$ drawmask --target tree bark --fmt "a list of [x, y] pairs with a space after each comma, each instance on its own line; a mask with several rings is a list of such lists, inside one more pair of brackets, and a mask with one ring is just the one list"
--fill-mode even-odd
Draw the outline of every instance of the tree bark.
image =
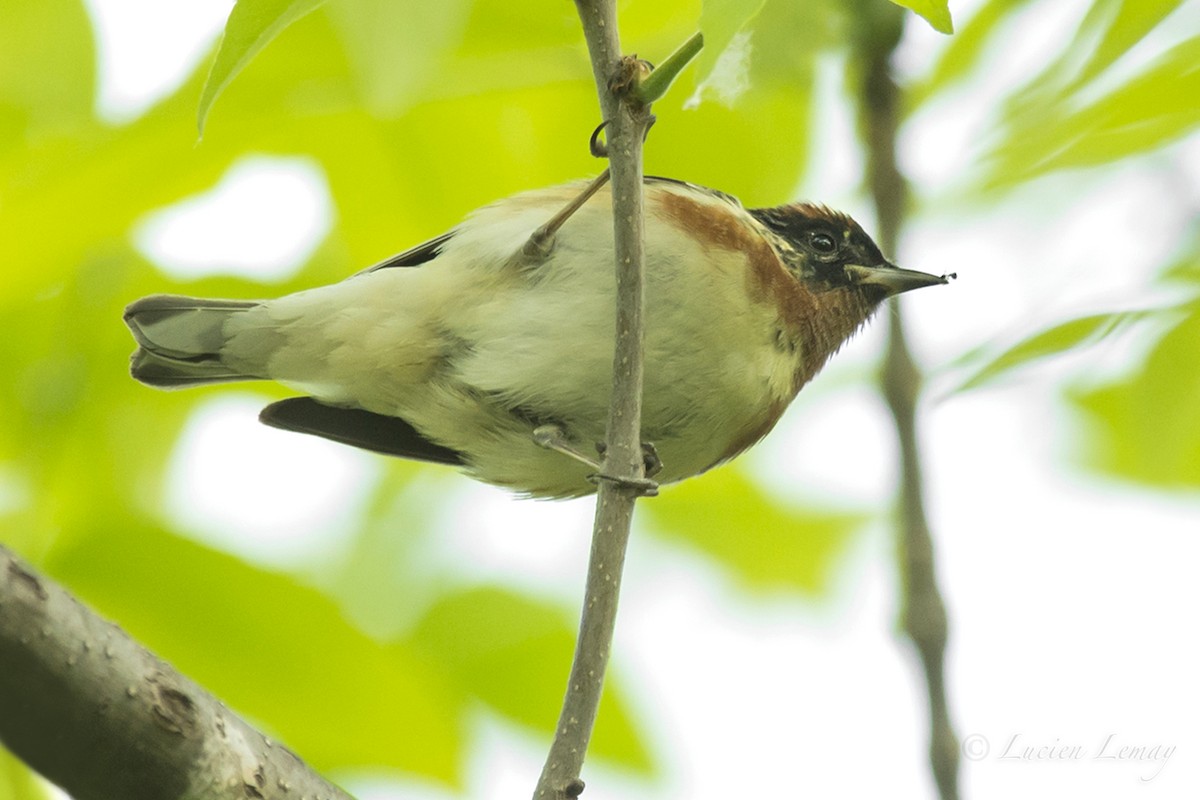
[[0, 742], [35, 770], [79, 800], [196, 800], [245, 798], [351, 800], [350, 796], [317, 775], [289, 750], [265, 737], [193, 682], [133, 640], [117, 626], [99, 617], [58, 585], [37, 573], [0, 545]]

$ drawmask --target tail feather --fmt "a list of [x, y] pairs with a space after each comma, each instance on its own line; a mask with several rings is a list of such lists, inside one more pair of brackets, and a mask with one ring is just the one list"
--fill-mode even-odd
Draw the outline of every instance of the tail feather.
[[144, 384], [164, 388], [179, 388], [209, 383], [261, 378], [222, 361], [222, 350], [226, 342], [225, 324], [233, 316], [260, 305], [252, 301], [210, 300], [171, 295], [155, 295], [138, 300], [126, 308], [124, 319], [139, 346], [131, 358], [131, 375]]

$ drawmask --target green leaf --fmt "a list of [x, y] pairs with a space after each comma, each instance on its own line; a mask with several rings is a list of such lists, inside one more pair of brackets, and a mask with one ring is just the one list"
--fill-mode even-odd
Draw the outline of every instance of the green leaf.
[[394, 116], [421, 97], [428, 83], [438, 78], [461, 40], [472, 8], [472, 0], [440, 0], [436, 2], [396, 2], [392, 0], [339, 0], [326, 8], [342, 40], [345, 53], [359, 88], [363, 104], [370, 113], [383, 117]]
[[1200, 104], [1194, 100], [1200, 96], [1200, 36], [1195, 36], [1170, 49], [1138, 76], [1099, 99], [1073, 111], [1071, 100], [1045, 99], [1046, 105], [1010, 114], [1008, 135], [991, 157], [983, 188], [987, 189], [1006, 188], [1058, 169], [1094, 166], [1156, 149], [1200, 127]]
[[948, 88], [967, 76], [977, 65], [986, 48], [995, 41], [997, 32], [1002, 30], [1002, 23], [1031, 0], [991, 0], [982, 6], [940, 50], [938, 59], [930, 73], [906, 92], [905, 101], [910, 110], [919, 107], [935, 94]]
[[[835, 42], [833, 11], [824, 0], [803, 3], [768, 2], [748, 27], [738, 35], [748, 37], [753, 54], [746, 83], [733, 106], [722, 102], [703, 102], [691, 108], [667, 101], [654, 108], [658, 120], [645, 152], [647, 173], [679, 177], [736, 194], [748, 205], [768, 205], [792, 200], [809, 154], [815, 62]], [[796, 36], [804, 36], [806, 47], [795, 47]], [[710, 48], [706, 39], [702, 57]]]
[[47, 800], [49, 793], [42, 785], [34, 771], [8, 752], [4, 747], [0, 746], [0, 800]]
[[736, 468], [727, 466], [664, 490], [662, 496], [643, 505], [653, 531], [666, 539], [693, 547], [710, 556], [748, 587], [761, 590], [787, 589], [817, 596], [827, 588], [837, 560], [849, 542], [852, 533], [866, 521], [866, 516], [856, 513], [819, 511], [786, 505], [771, 497]]
[[697, 61], [696, 80], [698, 84], [709, 78], [718, 60], [734, 40], [735, 35], [747, 28], [749, 24], [758, 14], [766, 3], [766, 0], [704, 0], [700, 20], [700, 27], [704, 40], [705, 46]]
[[1003, 352], [979, 365], [983, 353], [978, 348], [959, 360], [959, 365], [976, 363], [970, 376], [961, 382], [954, 391], [963, 392], [994, 383], [1020, 367], [1048, 357], [1095, 344], [1134, 321], [1144, 318], [1150, 312], [1136, 311], [1126, 311], [1085, 316], [1057, 324], [1031, 335]]
[[117, 619], [132, 635], [232, 706], [265, 726], [321, 770], [385, 764], [453, 784], [459, 780], [464, 737], [465, 696], [445, 677], [446, 665], [434, 663], [407, 642], [378, 643], [350, 625], [332, 600], [282, 575], [255, 568], [232, 557], [163, 533], [152, 525], [116, 518], [99, 521], [71, 546], [56, 550], [46, 569], [108, 617]]
[[1200, 219], [1193, 226], [1190, 244], [1182, 250], [1182, 254], [1166, 267], [1162, 274], [1162, 278], [1167, 281], [1177, 281], [1196, 286], [1200, 284]]
[[1200, 304], [1193, 304], [1188, 315], [1162, 338], [1136, 372], [1126, 379], [1098, 388], [1072, 390], [1067, 397], [1085, 417], [1087, 435], [1081, 438], [1080, 458], [1086, 466], [1119, 478], [1164, 488], [1200, 489], [1200, 381], [1200, 370], [1195, 369], [1200, 348]]
[[61, 129], [90, 119], [92, 113], [96, 62], [92, 32], [84, 4], [73, 0], [5, 0], [0, 5], [0, 155], [11, 144], [21, 145], [50, 133], [61, 134]]
[[697, 32], [685, 41], [662, 62], [657, 65], [652, 72], [637, 88], [637, 96], [641, 102], [649, 104], [657, 101], [665, 94], [678, 75], [699, 53], [703, 47], [703, 35]]
[[953, 34], [953, 24], [947, 0], [890, 0], [895, 4], [909, 9], [923, 18], [937, 31], [944, 34]]
[[201, 93], [197, 114], [197, 128], [202, 134], [207, 116], [216, 98], [257, 53], [290, 24], [320, 6], [325, 0], [238, 0], [228, 18], [219, 48]]
[[1061, 103], [1106, 70], [1174, 10], [1183, 0], [1093, 0], [1075, 33], [1040, 74], [1010, 99], [1011, 110], [1017, 115], [1032, 114], [1035, 119], [1049, 107]]
[[[1114, 13], [1106, 7], [1110, 4], [1097, 2], [1093, 8], [1095, 15], [1107, 23], [1098, 42], [1090, 46], [1089, 56], [1073, 84], [1072, 89], [1082, 86], [1098, 76], [1121, 57], [1182, 4], [1185, 0], [1123, 0], [1117, 6]], [[1086, 28], [1094, 15], [1090, 14], [1073, 42], [1092, 42]]]
[[[499, 588], [476, 588], [444, 598], [433, 607], [414, 633], [413, 644], [429, 654], [432, 661], [443, 664], [453, 679], [467, 691], [507, 717], [532, 728], [552, 732], [559, 713], [574, 644], [574, 634], [560, 610]], [[644, 773], [650, 769], [649, 755], [632, 722], [630, 706], [613, 676], [609, 675], [598, 714], [592, 752]]]

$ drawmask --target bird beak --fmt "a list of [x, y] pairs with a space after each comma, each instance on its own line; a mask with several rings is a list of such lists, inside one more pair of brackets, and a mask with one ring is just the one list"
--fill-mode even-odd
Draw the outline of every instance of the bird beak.
[[915, 289], [940, 284], [946, 284], [957, 275], [953, 274], [937, 276], [928, 273], [900, 268], [887, 262], [884, 266], [846, 265], [844, 269], [851, 282], [860, 285], [874, 285], [883, 288], [887, 297]]

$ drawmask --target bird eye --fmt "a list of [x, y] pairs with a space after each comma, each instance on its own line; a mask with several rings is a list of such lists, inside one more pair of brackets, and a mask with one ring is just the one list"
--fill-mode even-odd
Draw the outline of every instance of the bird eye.
[[837, 245], [833, 237], [828, 234], [819, 232], [811, 235], [809, 241], [814, 250], [822, 254], [833, 254], [837, 249]]

